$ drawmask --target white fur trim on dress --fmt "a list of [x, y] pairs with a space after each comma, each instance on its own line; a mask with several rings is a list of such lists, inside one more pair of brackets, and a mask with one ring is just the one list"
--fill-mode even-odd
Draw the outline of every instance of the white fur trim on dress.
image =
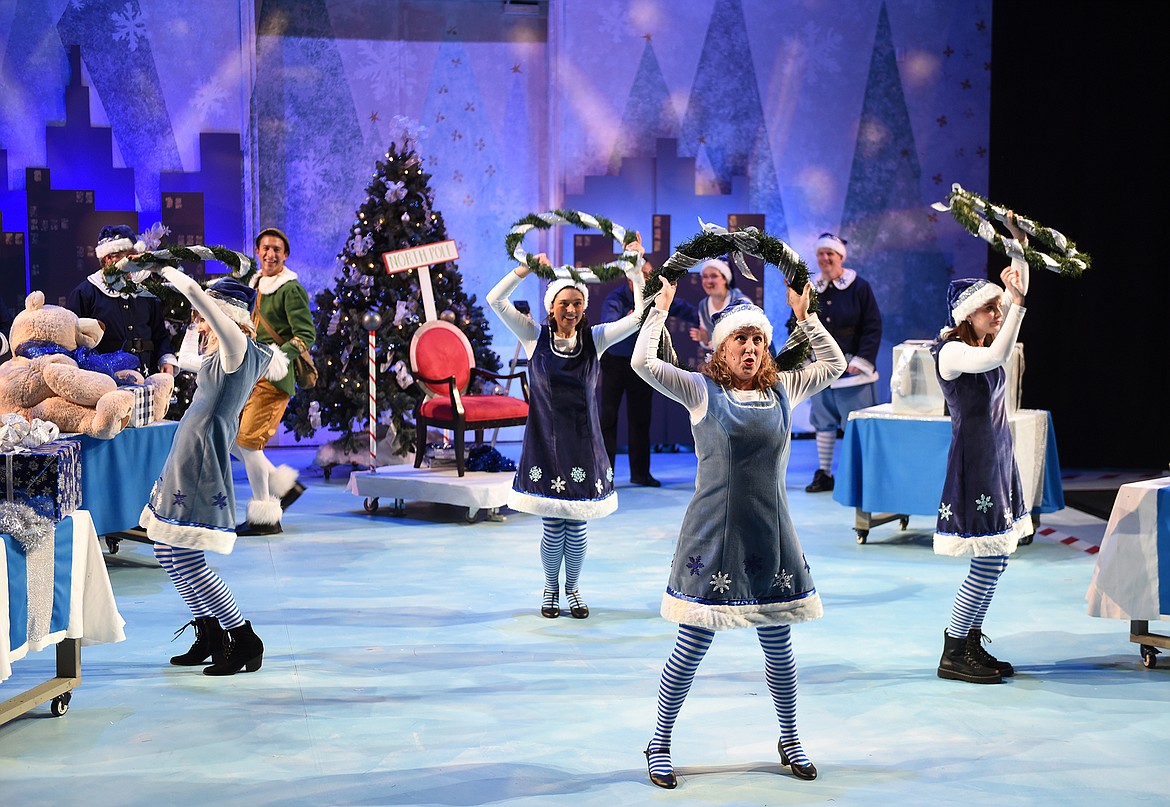
[[663, 596], [660, 613], [666, 620], [680, 624], [693, 625], [712, 630], [719, 630], [799, 623], [814, 620], [823, 616], [823, 608], [819, 595], [815, 591], [802, 599], [784, 602], [749, 605], [712, 605], [685, 600], [666, 592]]
[[514, 489], [509, 492], [508, 506], [517, 511], [545, 517], [578, 520], [589, 520], [610, 515], [617, 509], [617, 494], [614, 490], [605, 498], [594, 500], [570, 500], [532, 495]]
[[139, 523], [152, 541], [172, 546], [214, 552], [227, 555], [232, 552], [236, 538], [234, 529], [220, 529], [175, 523], [158, 518], [148, 503], [143, 509], [139, 519]]
[[247, 504], [246, 513], [247, 521], [254, 525], [272, 525], [280, 523], [282, 515], [279, 498], [273, 497], [267, 499], [250, 499]]
[[269, 475], [269, 489], [278, 499], [291, 490], [294, 485], [297, 481], [299, 475], [296, 469], [286, 464], [282, 464], [274, 468]]
[[988, 557], [1013, 554], [1016, 550], [1019, 540], [1033, 534], [1034, 530], [1030, 514], [1026, 514], [1015, 522], [1004, 532], [996, 535], [972, 537], [965, 537], [961, 535], [935, 532], [933, 543], [933, 547], [936, 554], [954, 557], [968, 556], [977, 557]]
[[287, 355], [278, 347], [272, 345], [272, 356], [265, 371], [264, 376], [268, 381], [278, 381], [286, 377], [289, 371], [289, 361]]

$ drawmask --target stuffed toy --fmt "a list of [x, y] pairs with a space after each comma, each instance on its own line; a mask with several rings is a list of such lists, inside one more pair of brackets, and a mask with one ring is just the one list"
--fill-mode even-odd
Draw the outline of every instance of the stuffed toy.
[[122, 361], [128, 354], [97, 354], [91, 350], [101, 340], [102, 330], [97, 320], [79, 317], [67, 308], [46, 304], [43, 292], [35, 291], [27, 296], [24, 309], [14, 318], [9, 337], [13, 358], [0, 365], [0, 414], [14, 413], [55, 423], [62, 433], [80, 433], [103, 439], [113, 438], [128, 424], [134, 405], [134, 392], [119, 388], [119, 384], [145, 384], [150, 391], [154, 420], [162, 419], [169, 407], [174, 378], [166, 373], [157, 373], [146, 378]]

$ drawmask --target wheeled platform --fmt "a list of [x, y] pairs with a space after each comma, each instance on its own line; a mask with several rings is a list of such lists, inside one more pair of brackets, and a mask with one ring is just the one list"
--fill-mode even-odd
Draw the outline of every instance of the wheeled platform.
[[393, 515], [404, 515], [406, 501], [411, 500], [449, 504], [467, 509], [466, 519], [470, 522], [476, 520], [481, 511], [486, 511], [488, 520], [499, 520], [498, 510], [506, 505], [514, 476], [513, 472], [481, 472], [467, 471], [461, 478], [453, 464], [449, 467], [415, 468], [409, 465], [381, 466], [374, 471], [355, 471], [350, 474], [347, 491], [364, 498], [363, 507], [367, 513], [377, 513], [382, 499], [393, 500], [391, 511]]
[[1153, 668], [1157, 666], [1157, 656], [1160, 652], [1157, 648], [1170, 648], [1170, 636], [1150, 632], [1148, 620], [1130, 620], [1130, 641], [1138, 644], [1144, 667]]

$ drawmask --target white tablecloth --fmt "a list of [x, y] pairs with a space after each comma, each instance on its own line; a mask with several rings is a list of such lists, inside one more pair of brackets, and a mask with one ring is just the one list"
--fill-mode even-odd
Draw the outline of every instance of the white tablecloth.
[[[1159, 491], [1170, 493], [1170, 477], [1125, 484], [1119, 489], [1096, 561], [1096, 567], [1086, 595], [1089, 616], [1130, 620], [1147, 620], [1170, 619], [1170, 607], [1163, 607], [1163, 602], [1170, 599], [1170, 579], [1160, 580], [1159, 566], [1168, 566], [1167, 547], [1159, 554]], [[1165, 544], [1169, 536], [1161, 535], [1161, 543]]]
[[[66, 638], [79, 639], [82, 646], [124, 641], [124, 621], [118, 611], [102, 553], [90, 514], [84, 510], [78, 510], [66, 519], [72, 522], [72, 541], [71, 562], [67, 568], [53, 568], [53, 581], [43, 585], [34, 585], [39, 581], [22, 563], [20, 568], [9, 563], [9, 552], [0, 544], [0, 682], [11, 676], [11, 664], [20, 660], [30, 651], [37, 651], [56, 644]], [[14, 574], [25, 574], [28, 580], [30, 613], [33, 609], [33, 600], [39, 603], [51, 602], [59, 590], [69, 590], [69, 606], [66, 626], [37, 635], [35, 631], [19, 646], [13, 647], [10, 635], [10, 576]]]

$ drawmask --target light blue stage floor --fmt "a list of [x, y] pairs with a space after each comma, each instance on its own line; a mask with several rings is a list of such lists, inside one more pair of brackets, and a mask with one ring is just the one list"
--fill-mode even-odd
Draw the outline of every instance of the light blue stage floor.
[[[621, 487], [619, 512], [591, 525], [582, 589], [593, 613], [588, 620], [540, 618], [539, 518], [510, 512], [504, 522], [467, 524], [457, 508], [409, 502], [406, 518], [364, 514], [361, 500], [344, 491], [346, 473], [308, 478], [309, 492], [287, 513], [283, 536], [244, 539], [217, 565], [268, 647], [261, 672], [217, 680], [166, 662], [192, 639], [169, 640], [186, 618], [181, 602], [145, 545], [126, 543], [107, 562], [129, 640], [84, 651], [83, 678], [66, 717], [51, 718], [46, 705], [0, 729], [0, 804], [5, 805], [556, 805], [618, 807], [625, 805], [1102, 805], [1170, 803], [1170, 655], [1157, 670], [1144, 669], [1126, 623], [1088, 618], [1083, 599], [1095, 562], [1084, 549], [1040, 538], [1014, 555], [985, 625], [995, 654], [1016, 664], [1017, 677], [1000, 686], [941, 681], [934, 675], [951, 600], [966, 564], [931, 553], [929, 518], [915, 516], [904, 534], [895, 523], [875, 528], [866, 546], [856, 544], [852, 511], [804, 490], [816, 461], [813, 440], [795, 442], [788, 495], [826, 611], [824, 619], [793, 628], [800, 675], [799, 724], [805, 748], [822, 774], [816, 782], [798, 781], [777, 764], [777, 730], [754, 631], [719, 634], [677, 723], [673, 750], [681, 785], [670, 793], [648, 784], [642, 751], [652, 732], [658, 676], [675, 634], [657, 612], [677, 527], [693, 486], [693, 455], [654, 455], [653, 469], [663, 489]], [[1104, 522], [1068, 509], [1044, 518], [1042, 525], [1097, 544]], [[0, 690], [6, 697], [51, 674], [52, 651], [26, 658]], [[276, 450], [276, 459], [307, 467], [312, 451]]]

